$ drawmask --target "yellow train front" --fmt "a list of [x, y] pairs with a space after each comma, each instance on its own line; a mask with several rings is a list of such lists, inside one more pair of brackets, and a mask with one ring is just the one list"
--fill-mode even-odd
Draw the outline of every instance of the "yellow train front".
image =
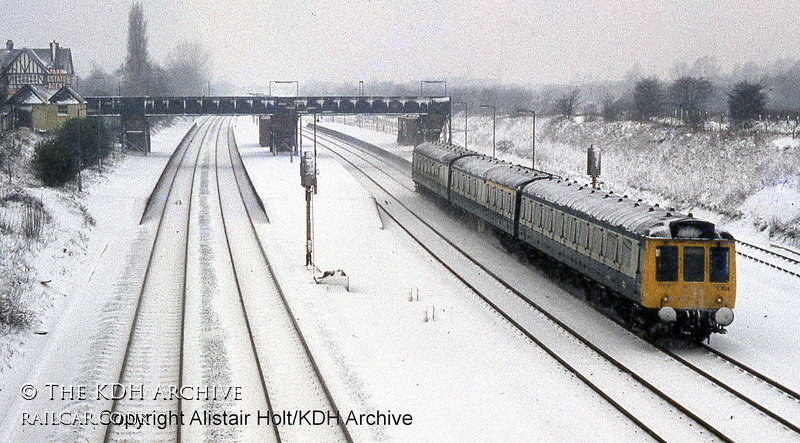
[[729, 235], [715, 236], [711, 233], [710, 238], [690, 238], [697, 235], [677, 234], [687, 238], [648, 238], [645, 243], [641, 287], [641, 304], [644, 308], [655, 309], [660, 320], [670, 325], [675, 332], [688, 333], [700, 339], [714, 332], [724, 332], [724, 328], [733, 322], [736, 293], [735, 241]]

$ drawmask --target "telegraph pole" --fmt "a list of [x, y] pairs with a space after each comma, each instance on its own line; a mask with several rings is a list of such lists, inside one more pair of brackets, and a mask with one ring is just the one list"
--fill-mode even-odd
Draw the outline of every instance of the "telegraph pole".
[[316, 170], [316, 115], [313, 115], [314, 120], [313, 131], [313, 138], [314, 148], [313, 153], [310, 151], [304, 151], [301, 157], [300, 165], [301, 181], [301, 185], [305, 188], [306, 216], [307, 227], [306, 232], [306, 266], [313, 266], [313, 196], [316, 192], [317, 187]]

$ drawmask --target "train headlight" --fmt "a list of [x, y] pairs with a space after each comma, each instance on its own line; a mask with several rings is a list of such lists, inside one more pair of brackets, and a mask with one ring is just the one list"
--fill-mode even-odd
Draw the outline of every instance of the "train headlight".
[[727, 307], [723, 307], [716, 311], [714, 317], [717, 323], [722, 326], [728, 326], [733, 322], [734, 316], [733, 310]]
[[677, 318], [677, 314], [674, 308], [666, 306], [668, 307], [663, 307], [658, 310], [658, 315], [661, 320], [665, 322], [674, 322]]
[[724, 299], [720, 296], [716, 298], [716, 303], [718, 304], [722, 304], [724, 300], [722, 300]]

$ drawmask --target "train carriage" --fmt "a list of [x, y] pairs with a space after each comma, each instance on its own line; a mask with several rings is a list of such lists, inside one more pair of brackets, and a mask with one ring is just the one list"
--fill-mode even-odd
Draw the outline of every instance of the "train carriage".
[[450, 177], [450, 166], [453, 160], [460, 158], [466, 155], [478, 155], [478, 154], [459, 147], [434, 142], [418, 145], [414, 150], [412, 156], [412, 177], [415, 183], [432, 192], [436, 195], [449, 201]]
[[472, 213], [508, 235], [515, 236], [518, 217], [518, 205], [519, 189], [526, 184], [537, 179], [548, 178], [549, 174], [541, 173], [525, 167], [514, 165], [486, 156], [463, 156], [453, 161], [451, 165], [451, 185], [450, 202]]
[[429, 190], [454, 205], [484, 220], [509, 237], [541, 252], [575, 270], [622, 299], [629, 301], [635, 315], [652, 330], [664, 330], [703, 338], [714, 332], [724, 332], [724, 327], [732, 324], [735, 301], [735, 262], [734, 239], [728, 233], [717, 230], [712, 223], [630, 199], [576, 184], [546, 173], [514, 165], [454, 146], [437, 143], [425, 143], [415, 147], [412, 163], [414, 181], [420, 188]]

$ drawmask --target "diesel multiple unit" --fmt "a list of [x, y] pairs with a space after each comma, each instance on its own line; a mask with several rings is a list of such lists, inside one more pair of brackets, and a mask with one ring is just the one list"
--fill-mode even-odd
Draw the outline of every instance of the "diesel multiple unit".
[[529, 247], [567, 266], [585, 277], [598, 291], [612, 295], [615, 305], [624, 307], [627, 319], [654, 335], [688, 335], [700, 339], [707, 337], [713, 332], [725, 332], [724, 328], [732, 323], [735, 298], [735, 264], [734, 239], [730, 234], [716, 229], [712, 223], [679, 213], [565, 180], [551, 174], [512, 164], [452, 145], [433, 142], [420, 144], [414, 149], [412, 162], [413, 180], [418, 188], [431, 193], [493, 226], [501, 239]]

